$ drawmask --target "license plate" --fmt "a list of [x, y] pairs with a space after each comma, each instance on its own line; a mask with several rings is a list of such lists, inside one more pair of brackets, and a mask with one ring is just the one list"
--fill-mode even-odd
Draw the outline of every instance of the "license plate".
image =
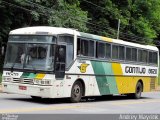
[[25, 86], [19, 86], [19, 89], [22, 90], [27, 90], [27, 87]]

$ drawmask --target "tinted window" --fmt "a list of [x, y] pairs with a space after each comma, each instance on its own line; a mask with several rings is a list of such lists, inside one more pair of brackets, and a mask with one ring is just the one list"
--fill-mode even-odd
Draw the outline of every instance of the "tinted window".
[[88, 56], [88, 52], [90, 52], [88, 50], [89, 46], [89, 42], [85, 40], [81, 40], [81, 54], [84, 56]]
[[94, 57], [94, 41], [89, 41], [89, 51], [88, 56]]
[[149, 63], [152, 63], [152, 59], [153, 61], [152, 56], [152, 52], [149, 52]]
[[147, 62], [147, 52], [148, 51], [144, 50], [142, 52], [142, 62], [148, 63]]
[[145, 50], [138, 50], [138, 60], [139, 62], [143, 62], [147, 63], [147, 51]]
[[158, 59], [157, 54], [156, 52], [153, 52], [153, 63], [157, 64]]
[[97, 57], [100, 58], [105, 58], [106, 57], [105, 54], [106, 44], [104, 43], [98, 43], [98, 44], [97, 48], [98, 46], [97, 53]]
[[50, 42], [55, 42], [56, 38], [51, 36], [43, 35], [12, 35], [10, 36], [9, 37], [9, 41], [17, 41], [21, 42], [19, 41], [24, 42], [35, 42], [33, 43], [38, 42], [45, 42], [46, 43], [47, 42], [52, 43]]
[[85, 56], [94, 57], [94, 41], [89, 40], [81, 39], [78, 38], [77, 43], [77, 55], [80, 56]]
[[136, 48], [132, 48], [132, 61], [137, 61], [137, 49]]
[[70, 44], [68, 43], [73, 44], [73, 37], [71, 36], [59, 36], [59, 38], [58, 42], [63, 43], [67, 43]]
[[112, 59], [118, 59], [118, 46], [116, 45], [112, 45]]
[[142, 62], [142, 50], [138, 50], [138, 61], [141, 62]]
[[111, 58], [111, 44], [106, 43], [106, 58]]
[[158, 59], [157, 54], [157, 52], [149, 52], [149, 63], [152, 63], [157, 64]]
[[119, 58], [120, 60], [124, 60], [125, 51], [124, 46], [119, 46]]
[[131, 48], [126, 47], [126, 60], [131, 61], [132, 55], [131, 57], [132, 52], [131, 54]]

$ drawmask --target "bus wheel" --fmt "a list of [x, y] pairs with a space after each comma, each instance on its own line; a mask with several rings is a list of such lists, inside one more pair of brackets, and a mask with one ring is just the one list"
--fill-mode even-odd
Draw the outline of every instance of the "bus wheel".
[[42, 98], [37, 96], [36, 96], [32, 96], [30, 97], [34, 100], [40, 100]]
[[70, 101], [74, 103], [79, 102], [81, 100], [82, 94], [82, 89], [83, 91], [82, 87], [82, 83], [79, 81], [77, 81], [73, 84], [71, 92], [71, 96]]
[[131, 94], [128, 94], [129, 97], [136, 99], [140, 99], [141, 98], [141, 94], [143, 90], [143, 87], [141, 82], [138, 82], [136, 86], [136, 88], [135, 93]]
[[138, 82], [136, 86], [136, 90], [135, 93], [134, 98], [137, 99], [141, 98], [141, 94], [143, 90], [143, 86], [142, 86], [141, 82]]

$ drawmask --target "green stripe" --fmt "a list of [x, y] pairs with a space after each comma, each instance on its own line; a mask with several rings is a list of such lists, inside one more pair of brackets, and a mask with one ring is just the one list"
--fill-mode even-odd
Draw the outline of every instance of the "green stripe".
[[21, 77], [24, 78], [28, 78], [32, 79], [35, 78], [36, 74], [32, 73], [23, 73]]
[[[118, 92], [117, 86], [116, 85], [116, 81], [114, 76], [112, 77], [113, 76], [108, 77], [102, 76], [96, 76], [96, 79], [100, 93], [101, 95], [112, 94], [117, 94]], [[113, 72], [111, 63], [103, 62], [91, 61], [92, 66], [95, 74], [99, 74], [103, 75], [101, 74], [113, 75]]]

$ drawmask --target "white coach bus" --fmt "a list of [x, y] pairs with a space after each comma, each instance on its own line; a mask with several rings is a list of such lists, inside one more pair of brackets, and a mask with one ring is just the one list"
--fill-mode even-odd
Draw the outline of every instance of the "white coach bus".
[[4, 64], [2, 80], [2, 86], [3, 92], [10, 93], [29, 95], [33, 98], [70, 98], [71, 102], [79, 102], [83, 96], [98, 96], [102, 95], [125, 94], [135, 98], [140, 98], [142, 92], [148, 92], [156, 88], [158, 81], [159, 52], [157, 47], [128, 42], [124, 41], [80, 32], [72, 29], [40, 26], [38, 27], [29, 27], [17, 29], [10, 32]]

